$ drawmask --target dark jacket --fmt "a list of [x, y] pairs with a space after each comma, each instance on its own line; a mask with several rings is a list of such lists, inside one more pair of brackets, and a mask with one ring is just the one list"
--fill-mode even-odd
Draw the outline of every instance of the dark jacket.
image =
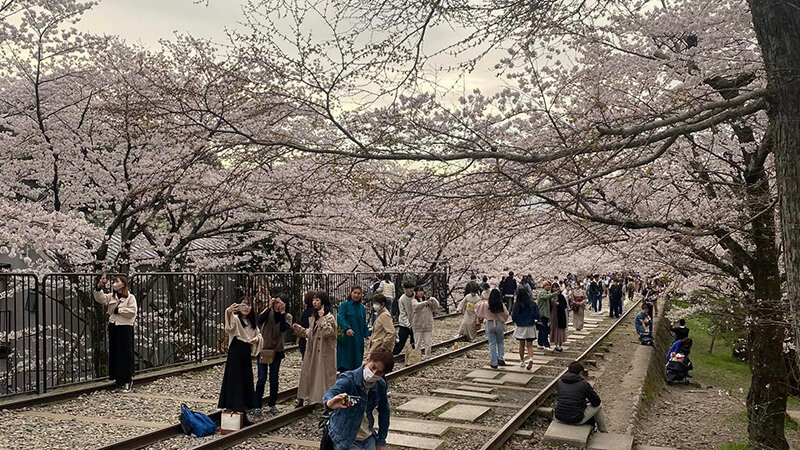
[[679, 326], [677, 327], [671, 327], [670, 330], [674, 335], [674, 339], [675, 341], [682, 340], [688, 337], [689, 333], [689, 328], [684, 326]]
[[557, 298], [557, 327], [561, 329], [566, 329], [568, 325], [567, 318], [567, 314], [568, 304], [563, 294], [559, 294]]
[[525, 327], [532, 326], [540, 319], [540, 315], [538, 307], [536, 303], [532, 301], [525, 305], [518, 301], [513, 306], [511, 315], [514, 322], [518, 327]]
[[316, 310], [312, 307], [306, 307], [301, 314], [299, 322], [300, 326], [304, 328], [309, 328], [310, 324], [309, 319], [316, 314], [317, 314]]
[[616, 283], [614, 283], [609, 289], [609, 296], [610, 300], [622, 300], [623, 296], [623, 291], [622, 284]]
[[268, 308], [259, 315], [257, 322], [262, 335], [263, 344], [262, 348], [266, 350], [272, 350], [283, 353], [284, 349], [284, 333], [290, 329], [292, 321], [292, 314], [285, 313], [283, 314]]
[[517, 288], [517, 281], [511, 277], [507, 277], [501, 284], [501, 289], [504, 296], [509, 296], [509, 295], [513, 296], [516, 292]]
[[557, 402], [554, 414], [555, 418], [562, 422], [569, 424], [577, 424], [582, 421], [587, 402], [596, 407], [601, 404], [601, 400], [590, 384], [577, 374], [567, 373], [559, 380], [557, 388]]
[[593, 280], [592, 280], [587, 288], [587, 293], [588, 295], [597, 296], [602, 295], [602, 288], [600, 282]]
[[[363, 379], [363, 366], [354, 370], [345, 372], [339, 375], [335, 384], [323, 395], [323, 404], [327, 404], [330, 399], [341, 393], [361, 398], [361, 402], [356, 406], [335, 410], [331, 416], [329, 426], [329, 434], [334, 444], [336, 450], [346, 450], [350, 449], [357, 436], [362, 419], [366, 415], [372, 433], [375, 438], [376, 446], [385, 446], [390, 422], [390, 411], [386, 381], [382, 378], [367, 392]], [[374, 430], [374, 416], [373, 412], [377, 407], [378, 413], [378, 431]]]

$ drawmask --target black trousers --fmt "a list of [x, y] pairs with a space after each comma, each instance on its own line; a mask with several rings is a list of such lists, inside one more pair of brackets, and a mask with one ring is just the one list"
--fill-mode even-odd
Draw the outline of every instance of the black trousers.
[[132, 325], [116, 325], [110, 322], [108, 326], [109, 348], [109, 379], [121, 385], [131, 382], [134, 372], [134, 338]]
[[413, 349], [415, 346], [415, 342], [412, 330], [409, 327], [399, 326], [399, 330], [398, 334], [399, 340], [396, 344], [393, 350], [393, 354], [396, 355], [400, 354], [405, 346], [406, 341], [410, 338], [411, 345]]
[[323, 434], [320, 446], [320, 450], [335, 450], [335, 446], [334, 443], [330, 437], [328, 431], [328, 425], [323, 430]]

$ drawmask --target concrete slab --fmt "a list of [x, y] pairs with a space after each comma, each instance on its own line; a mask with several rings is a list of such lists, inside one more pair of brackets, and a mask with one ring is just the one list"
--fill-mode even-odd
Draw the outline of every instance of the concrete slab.
[[677, 450], [677, 449], [670, 447], [648, 446], [650, 445], [638, 445], [634, 446], [635, 450]]
[[[537, 355], [533, 355], [534, 362], [541, 361], [544, 363], [554, 360], [552, 356]], [[518, 354], [514, 354], [506, 353], [504, 357], [506, 361], [519, 363], [520, 359]], [[526, 354], [526, 361], [529, 357]]]
[[634, 436], [614, 433], [594, 433], [591, 437], [587, 448], [590, 450], [631, 450], [633, 447]]
[[531, 369], [532, 370], [527, 370], [527, 369], [518, 365], [511, 365], [498, 367], [497, 371], [501, 372], [524, 373], [530, 374], [535, 372], [542, 366], [534, 364]]
[[450, 396], [472, 398], [484, 400], [498, 400], [499, 396], [494, 394], [490, 394], [477, 392], [467, 391], [451, 389], [438, 389], [431, 391], [434, 395], [435, 394]]
[[509, 373], [504, 375], [501, 379], [508, 384], [523, 385], [527, 385], [535, 376], [531, 374], [517, 373]]
[[580, 331], [574, 331], [573, 330], [572, 335], [577, 335], [586, 336], [591, 334], [592, 332], [590, 331], [582, 330]]
[[472, 380], [474, 383], [478, 383], [492, 385], [496, 385], [500, 386], [506, 383], [502, 380], [498, 379], [476, 378]]
[[429, 450], [437, 450], [444, 445], [444, 441], [440, 439], [436, 439], [420, 437], [396, 433], [388, 433], [386, 441], [387, 445], [407, 448]]
[[389, 431], [409, 432], [411, 433], [441, 436], [449, 429], [448, 425], [433, 421], [429, 421], [423, 422], [406, 420], [398, 417], [391, 417]]
[[483, 387], [477, 386], [461, 385], [457, 387], [458, 390], [469, 391], [485, 393], [492, 393], [494, 390], [494, 388]]
[[466, 405], [458, 404], [438, 416], [438, 419], [463, 421], [468, 422], [473, 422], [492, 409], [488, 407], [475, 405]]
[[447, 400], [430, 397], [422, 397], [420, 398], [416, 398], [398, 407], [398, 410], [408, 412], [424, 414], [428, 414], [444, 406], [450, 402]]
[[586, 338], [588, 336], [584, 335], [580, 335], [572, 334], [573, 335], [569, 335], [567, 338], [568, 341], [573, 340], [582, 340]]
[[588, 440], [592, 427], [589, 425], [581, 425], [577, 426], [565, 424], [556, 420], [552, 420], [543, 438], [543, 442], [557, 442], [572, 445], [583, 449]]
[[800, 422], [800, 410], [786, 410], [787, 414], [794, 420]]
[[[479, 369], [478, 370], [474, 370], [465, 376], [467, 378], [474, 378], [491, 379], [495, 378], [499, 373], [493, 370]], [[491, 367], [487, 365], [486, 368], [491, 369]]]

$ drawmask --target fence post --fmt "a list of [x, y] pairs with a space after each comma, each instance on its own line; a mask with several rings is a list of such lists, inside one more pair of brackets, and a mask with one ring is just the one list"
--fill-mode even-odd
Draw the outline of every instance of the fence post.
[[198, 363], [203, 361], [203, 353], [202, 349], [203, 341], [203, 328], [201, 325], [201, 320], [202, 314], [201, 310], [202, 306], [201, 300], [202, 284], [202, 276], [194, 273], [195, 308], [194, 314], [195, 332], [195, 341], [196, 345], [195, 352], [196, 354], [195, 359]]
[[41, 292], [42, 308], [42, 337], [41, 341], [42, 349], [41, 357], [42, 377], [42, 382], [40, 388], [40, 393], [47, 393], [47, 347], [48, 343], [47, 336], [47, 322], [46, 309], [47, 303], [46, 288], [49, 275], [44, 275], [42, 282]]

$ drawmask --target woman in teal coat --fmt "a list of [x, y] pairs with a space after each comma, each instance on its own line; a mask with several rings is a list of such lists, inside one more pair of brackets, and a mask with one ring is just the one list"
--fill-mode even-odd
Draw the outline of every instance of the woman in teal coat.
[[337, 340], [337, 371], [342, 372], [356, 369], [362, 366], [365, 343], [370, 334], [366, 321], [366, 310], [362, 303], [363, 297], [363, 291], [360, 286], [356, 286], [351, 289], [350, 297], [339, 305], [337, 316], [339, 334]]

